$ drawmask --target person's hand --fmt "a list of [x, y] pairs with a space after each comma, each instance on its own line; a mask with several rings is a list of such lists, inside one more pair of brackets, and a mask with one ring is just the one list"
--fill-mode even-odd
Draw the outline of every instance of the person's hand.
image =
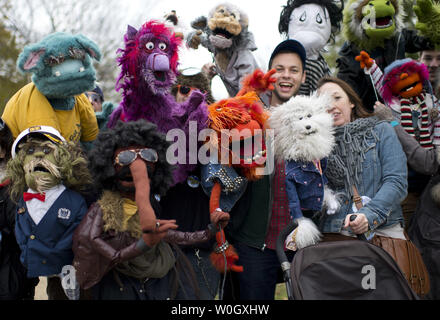
[[378, 101], [376, 101], [374, 107], [374, 115], [380, 120], [391, 121], [395, 120], [395, 119], [390, 108], [386, 106], [382, 103]]
[[368, 226], [368, 221], [365, 215], [363, 214], [356, 214], [356, 218], [354, 221], [350, 221], [350, 216], [352, 216], [352, 214], [348, 214], [345, 219], [344, 228], [346, 228], [350, 227], [354, 234], [362, 234], [368, 231], [369, 225]]
[[214, 63], [207, 63], [203, 65], [202, 70], [203, 74], [207, 77], [210, 82], [214, 76], [217, 75], [217, 71], [216, 67]]
[[221, 226], [222, 229], [224, 229], [228, 223], [230, 217], [229, 213], [223, 212], [224, 211], [219, 211], [215, 210], [217, 211], [212, 212], [210, 216], [211, 223], [216, 226]]
[[176, 220], [163, 220], [157, 219], [156, 224], [155, 230], [147, 233], [143, 232], [142, 237], [147, 246], [152, 247], [161, 241], [166, 235], [169, 229], [177, 229], [178, 227], [176, 224]]
[[367, 68], [367, 70], [370, 69], [374, 62], [374, 60], [370, 58], [369, 54], [367, 52], [363, 51], [361, 51], [359, 55], [355, 57], [355, 60], [359, 62], [360, 64], [361, 69]]

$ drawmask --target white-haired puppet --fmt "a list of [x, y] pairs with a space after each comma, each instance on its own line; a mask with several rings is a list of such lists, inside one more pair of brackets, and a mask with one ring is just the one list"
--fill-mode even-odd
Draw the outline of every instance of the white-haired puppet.
[[196, 31], [188, 33], [187, 42], [188, 46], [196, 50], [200, 44], [208, 49], [213, 55], [217, 73], [220, 77], [225, 86], [230, 97], [236, 96], [240, 88], [241, 83], [245, 76], [251, 73], [259, 67], [251, 51], [257, 50], [254, 40], [253, 34], [248, 31], [249, 20], [245, 12], [241, 10], [234, 5], [227, 3], [221, 3], [214, 7], [210, 12], [208, 17], [202, 16], [193, 21], [191, 25]]
[[314, 96], [296, 96], [285, 103], [273, 109], [269, 122], [275, 134], [274, 139], [275, 153], [276, 159], [285, 159], [286, 175], [286, 189], [291, 217], [298, 223], [298, 227], [288, 236], [286, 243], [288, 248], [294, 250], [318, 243], [322, 235], [311, 219], [304, 217], [303, 212], [313, 213], [325, 209], [328, 214], [333, 214], [339, 209], [339, 204], [333, 192], [326, 186], [327, 180], [324, 174], [327, 163], [327, 157], [334, 147], [333, 120], [327, 109], [329, 102], [327, 96]]

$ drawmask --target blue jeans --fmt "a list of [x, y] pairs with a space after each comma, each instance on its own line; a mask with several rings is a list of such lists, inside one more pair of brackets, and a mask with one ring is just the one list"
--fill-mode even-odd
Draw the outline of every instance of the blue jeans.
[[[277, 283], [282, 281], [282, 273], [280, 264], [275, 250], [269, 249], [262, 250], [250, 247], [241, 243], [234, 243], [234, 246], [239, 256], [239, 260], [237, 264], [243, 266], [244, 270], [242, 273], [237, 273], [237, 277], [239, 282], [239, 300], [274, 300], [276, 285]], [[294, 253], [294, 252], [290, 251], [286, 253], [290, 262]]]

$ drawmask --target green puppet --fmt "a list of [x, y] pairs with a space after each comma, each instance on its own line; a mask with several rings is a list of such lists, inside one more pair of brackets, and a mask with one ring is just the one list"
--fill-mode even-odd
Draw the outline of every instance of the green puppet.
[[24, 130], [34, 125], [43, 125], [50, 126], [58, 130], [67, 141], [89, 143], [95, 139], [98, 133], [98, 127], [93, 109], [84, 92], [91, 90], [95, 87], [96, 73], [92, 64], [92, 59], [100, 60], [101, 54], [97, 44], [82, 35], [72, 35], [67, 33], [58, 32], [49, 35], [37, 43], [26, 46], [18, 58], [17, 67], [23, 73], [32, 73], [32, 82], [23, 87], [10, 99], [5, 108], [2, 117], [15, 138]]
[[339, 53], [337, 61], [338, 72], [337, 77], [349, 83], [362, 99], [364, 106], [373, 111], [374, 104], [377, 99], [370, 77], [363, 72], [355, 58], [363, 50], [368, 52], [382, 70], [395, 60], [405, 58], [405, 53], [415, 53], [420, 51], [432, 49], [440, 44], [440, 7], [431, 0], [417, 0], [417, 5], [414, 9], [419, 21], [416, 25], [417, 30], [411, 30], [404, 28], [402, 18], [404, 13], [399, 0], [349, 0], [344, 10], [343, 27], [343, 33], [346, 40]]

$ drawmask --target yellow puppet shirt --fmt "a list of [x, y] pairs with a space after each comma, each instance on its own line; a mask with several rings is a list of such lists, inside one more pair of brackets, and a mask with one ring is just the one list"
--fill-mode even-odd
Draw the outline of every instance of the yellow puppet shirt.
[[83, 94], [75, 96], [75, 107], [71, 110], [57, 110], [53, 108], [47, 99], [36, 87], [34, 83], [29, 83], [17, 92], [8, 102], [5, 107], [2, 117], [3, 121], [7, 124], [15, 138], [24, 130], [32, 126], [41, 125], [45, 125], [53, 127], [58, 130], [67, 141], [76, 142], [81, 141], [86, 142], [95, 140], [99, 131], [95, 114], [93, 109], [87, 97]]

